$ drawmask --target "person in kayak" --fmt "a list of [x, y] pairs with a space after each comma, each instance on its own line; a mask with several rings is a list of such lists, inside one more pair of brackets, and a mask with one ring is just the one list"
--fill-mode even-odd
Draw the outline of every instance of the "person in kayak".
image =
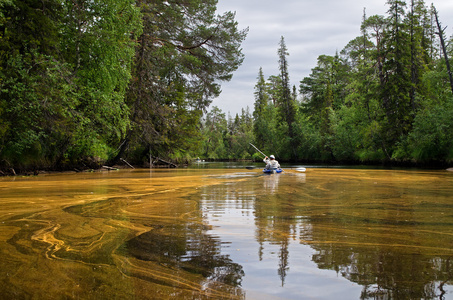
[[265, 170], [266, 169], [271, 170], [280, 168], [280, 165], [276, 159], [275, 161], [275, 157], [274, 155], [270, 155], [270, 157], [268, 157], [266, 156], [263, 160], [266, 164]]

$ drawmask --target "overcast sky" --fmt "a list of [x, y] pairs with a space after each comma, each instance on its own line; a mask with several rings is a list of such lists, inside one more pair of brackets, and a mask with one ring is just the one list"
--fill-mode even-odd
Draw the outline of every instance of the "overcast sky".
[[[360, 27], [362, 20], [364, 7], [368, 16], [379, 14], [387, 16], [388, 7], [385, 0], [279, 0], [218, 0], [218, 13], [229, 11], [235, 11], [240, 30], [249, 27], [249, 33], [243, 44], [244, 61], [240, 68], [235, 72], [231, 81], [222, 84], [222, 93], [219, 98], [215, 99], [210, 107], [217, 106], [226, 114], [230, 113], [232, 117], [248, 106], [252, 113], [254, 104], [254, 90], [260, 66], [262, 67], [265, 79], [272, 75], [279, 75], [277, 53], [281, 36], [284, 36], [289, 55], [288, 59], [291, 84], [298, 88], [300, 81], [311, 73], [311, 69], [316, 67], [318, 55], [334, 55], [336, 51], [341, 51], [351, 40], [360, 35]], [[434, 3], [439, 13], [440, 20], [443, 26], [448, 26], [447, 33], [449, 37], [453, 30], [453, 0], [435, 0]], [[432, 2], [425, 1], [429, 7]]]

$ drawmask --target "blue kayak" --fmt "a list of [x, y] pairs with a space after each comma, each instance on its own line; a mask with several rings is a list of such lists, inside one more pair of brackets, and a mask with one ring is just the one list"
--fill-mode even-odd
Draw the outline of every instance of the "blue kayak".
[[263, 173], [270, 174], [276, 173], [280, 173], [283, 172], [283, 169], [279, 168], [275, 169], [263, 169]]

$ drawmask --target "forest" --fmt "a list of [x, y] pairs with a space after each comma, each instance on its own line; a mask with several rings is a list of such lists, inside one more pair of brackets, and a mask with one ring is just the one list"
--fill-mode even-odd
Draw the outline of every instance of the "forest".
[[434, 6], [429, 7], [419, 0], [404, 1], [387, 0], [388, 15], [363, 16], [362, 24], [358, 24], [361, 35], [351, 40], [338, 54], [320, 56], [310, 75], [300, 80], [298, 85], [291, 85], [287, 58], [289, 53], [283, 36], [275, 53], [280, 72], [266, 79], [262, 69], [257, 70], [253, 111], [245, 107], [240, 115], [228, 116], [216, 107], [210, 107], [211, 101], [221, 93], [221, 83], [229, 80], [244, 59], [241, 47], [249, 29], [240, 29], [233, 12], [216, 13], [217, 0], [166, 1], [122, 0], [101, 1], [15, 0], [1, 0], [0, 5], [0, 172], [45, 169], [55, 170], [93, 168], [105, 165], [112, 166], [125, 159], [133, 164], [142, 165], [155, 156], [180, 164], [190, 162], [196, 157], [207, 159], [260, 159], [259, 155], [249, 146], [250, 141], [263, 151], [275, 154], [279, 160], [289, 162], [424, 164], [445, 165], [453, 161], [453, 82], [449, 60], [453, 53], [451, 38], [445, 37], [445, 30]]
[[251, 140], [266, 153], [273, 153], [282, 161], [295, 162], [407, 165], [446, 167], [453, 159], [453, 82], [450, 64], [453, 53], [452, 40], [445, 37], [445, 29], [434, 6], [428, 7], [422, 1], [412, 0], [408, 3], [396, 0], [387, 0], [388, 15], [366, 16], [365, 9], [360, 27], [361, 34], [349, 42], [340, 52], [333, 55], [319, 55], [316, 65], [308, 76], [300, 80], [298, 86], [290, 84], [288, 58], [289, 53], [283, 36], [276, 51], [280, 73], [265, 79], [262, 69], [257, 70], [254, 111], [243, 110], [240, 116], [226, 118], [224, 114], [215, 107], [207, 114], [203, 123], [204, 139], [203, 158], [260, 158], [246, 142]]
[[213, 99], [219, 95], [221, 82], [228, 81], [243, 59], [241, 45], [249, 29], [239, 29], [233, 12], [216, 13], [217, 0], [170, 0], [166, 1], [126, 0], [101, 1], [97, 0], [0, 0], [0, 170], [15, 170], [93, 168], [102, 165], [113, 165], [123, 158], [135, 163], [149, 162], [149, 155], [178, 161], [188, 160], [197, 150], [201, 142], [200, 119]]

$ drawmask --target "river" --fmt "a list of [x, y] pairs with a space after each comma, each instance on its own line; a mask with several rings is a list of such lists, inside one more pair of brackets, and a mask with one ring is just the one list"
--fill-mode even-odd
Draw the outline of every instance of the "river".
[[440, 170], [401, 170], [330, 168], [307, 168], [306, 173], [287, 168], [283, 174], [264, 175], [260, 169], [248, 170], [244, 168], [193, 168], [183, 169], [145, 169], [0, 178], [0, 299], [453, 299], [453, 267], [450, 262], [453, 255], [453, 173]]

